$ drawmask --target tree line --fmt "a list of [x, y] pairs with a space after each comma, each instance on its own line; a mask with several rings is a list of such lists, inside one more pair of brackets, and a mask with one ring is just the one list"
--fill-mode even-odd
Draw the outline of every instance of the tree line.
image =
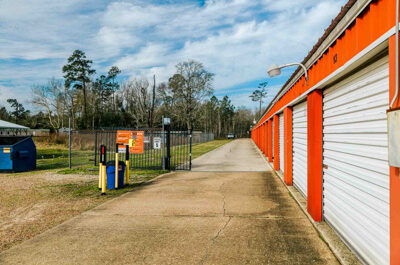
[[244, 107], [235, 108], [228, 96], [219, 99], [213, 95], [214, 91], [213, 84], [214, 74], [206, 70], [202, 63], [192, 60], [178, 63], [175, 68], [175, 73], [165, 82], [158, 82], [155, 74], [150, 80], [142, 76], [122, 81], [121, 72], [117, 66], [110, 67], [107, 73], [98, 75], [92, 64], [83, 51], [75, 50], [62, 68], [63, 79], [52, 78], [44, 84], [32, 86], [32, 103], [40, 111], [34, 114], [28, 110], [16, 99], [8, 99], [10, 112], [4, 106], [0, 108], [0, 119], [13, 122], [33, 128], [48, 128], [54, 131], [67, 127], [70, 118], [74, 129], [123, 128], [153, 128], [161, 126], [162, 117], [171, 117], [171, 127], [175, 129], [196, 130], [214, 133], [216, 137], [223, 137], [230, 133], [234, 133], [239, 137], [246, 137], [255, 117], [253, 111]]

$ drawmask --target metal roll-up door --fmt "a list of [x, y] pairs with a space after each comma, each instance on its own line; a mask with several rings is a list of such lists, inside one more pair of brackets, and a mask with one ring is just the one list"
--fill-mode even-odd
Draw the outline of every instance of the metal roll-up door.
[[283, 173], [284, 171], [284, 118], [283, 113], [279, 115], [279, 159], [280, 169]]
[[293, 107], [293, 134], [292, 132], [293, 140], [293, 183], [296, 188], [303, 194], [303, 196], [307, 197], [307, 102], [303, 102]]
[[274, 160], [274, 126], [273, 119], [270, 121], [272, 121], [271, 124], [272, 132], [271, 136], [272, 140], [272, 160]]
[[388, 109], [389, 95], [389, 73], [388, 58], [384, 57], [324, 91], [323, 112], [323, 214], [326, 221], [334, 228], [366, 264], [389, 264], [389, 171], [386, 109]]

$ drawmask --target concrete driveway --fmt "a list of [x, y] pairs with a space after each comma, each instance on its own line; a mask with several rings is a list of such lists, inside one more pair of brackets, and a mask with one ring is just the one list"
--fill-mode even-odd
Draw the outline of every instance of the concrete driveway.
[[337, 264], [336, 259], [314, 229], [281, 182], [269, 170], [264, 161], [258, 154], [251, 141], [246, 139], [234, 141], [193, 161], [193, 172], [174, 173], [158, 178], [135, 190], [85, 213], [11, 249], [0, 254], [0, 264]]

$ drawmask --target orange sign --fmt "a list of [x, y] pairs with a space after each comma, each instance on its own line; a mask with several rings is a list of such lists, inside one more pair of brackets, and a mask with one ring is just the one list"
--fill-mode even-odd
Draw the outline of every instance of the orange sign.
[[120, 144], [119, 149], [121, 152], [125, 152], [127, 144], [129, 147], [129, 152], [132, 153], [143, 153], [144, 151], [144, 142], [143, 144], [144, 136], [144, 131], [117, 131], [117, 143]]

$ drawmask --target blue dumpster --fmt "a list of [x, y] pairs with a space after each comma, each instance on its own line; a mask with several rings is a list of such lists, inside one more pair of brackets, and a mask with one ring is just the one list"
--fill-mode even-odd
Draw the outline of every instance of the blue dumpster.
[[[106, 163], [107, 185], [107, 189], [115, 189], [115, 161], [110, 161]], [[125, 167], [125, 163], [121, 161], [119, 161], [118, 178], [118, 188], [122, 188], [124, 185], [124, 179]]]
[[36, 168], [36, 148], [31, 136], [0, 136], [0, 171], [24, 172], [25, 171], [32, 170]]

